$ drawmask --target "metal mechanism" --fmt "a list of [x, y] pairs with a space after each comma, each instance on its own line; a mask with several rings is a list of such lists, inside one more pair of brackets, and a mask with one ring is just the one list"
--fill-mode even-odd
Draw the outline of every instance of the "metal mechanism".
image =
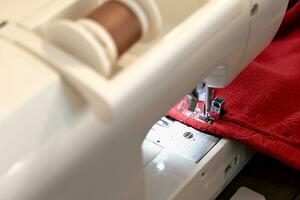
[[205, 94], [204, 109], [204, 113], [200, 113], [199, 115], [199, 119], [206, 122], [207, 123], [212, 124], [212, 123], [220, 118], [223, 110], [224, 108], [225, 101], [224, 99], [220, 97], [215, 97], [214, 99], [214, 90], [213, 88], [208, 86], [208, 84], [205, 84]]
[[211, 86], [210, 88], [207, 83], [202, 83], [197, 85], [197, 87], [193, 92], [186, 96], [185, 101], [181, 104], [180, 104], [178, 108], [181, 112], [189, 117], [193, 118], [196, 120], [211, 124], [220, 118], [222, 115], [225, 103], [225, 100], [221, 97], [214, 97], [214, 90]]
[[212, 102], [210, 110], [210, 114], [209, 112], [211, 118], [215, 120], [219, 119], [221, 117], [225, 102], [225, 100], [224, 99], [220, 97], [216, 97]]
[[204, 101], [205, 105], [205, 111], [204, 115], [208, 116], [210, 115], [210, 111], [213, 97], [213, 88], [209, 87], [206, 83], [205, 86], [205, 103]]
[[146, 142], [150, 142], [159, 146], [159, 147], [184, 157], [184, 158], [193, 162], [194, 163], [198, 163], [209, 151], [212, 148], [220, 141], [220, 138], [198, 131], [196, 129], [187, 126], [177, 121], [172, 120], [166, 117], [162, 117], [151, 129], [146, 137]]

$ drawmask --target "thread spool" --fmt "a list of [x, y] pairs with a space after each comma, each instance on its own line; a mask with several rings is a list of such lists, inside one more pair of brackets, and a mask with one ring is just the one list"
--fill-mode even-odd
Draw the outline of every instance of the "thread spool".
[[153, 33], [160, 29], [160, 16], [158, 16], [157, 8], [152, 0], [112, 0], [106, 2], [85, 17], [75, 22], [68, 20], [61, 20], [50, 25], [46, 34], [48, 39], [85, 62], [107, 77], [111, 75], [114, 65], [120, 56], [130, 48], [134, 44], [143, 38], [149, 38], [153, 37]]
[[141, 39], [143, 33], [142, 26], [143, 26], [137, 15], [127, 5], [122, 2], [116, 1], [108, 1], [101, 6], [93, 12], [87, 16], [87, 18], [96, 22], [107, 30], [113, 39], [117, 47], [119, 57], [127, 50], [136, 42]]

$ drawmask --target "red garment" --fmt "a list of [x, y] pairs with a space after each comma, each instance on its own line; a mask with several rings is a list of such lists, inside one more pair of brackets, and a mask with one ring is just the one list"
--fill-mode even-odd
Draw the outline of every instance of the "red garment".
[[186, 117], [175, 107], [168, 113], [169, 116], [203, 131], [238, 140], [248, 145], [258, 151], [268, 154], [297, 169], [300, 170], [300, 0], [291, 0], [290, 6], [279, 32], [273, 42], [227, 87], [217, 92], [217, 96], [223, 97], [226, 101], [225, 106], [226, 113], [223, 118], [212, 125], [207, 125]]

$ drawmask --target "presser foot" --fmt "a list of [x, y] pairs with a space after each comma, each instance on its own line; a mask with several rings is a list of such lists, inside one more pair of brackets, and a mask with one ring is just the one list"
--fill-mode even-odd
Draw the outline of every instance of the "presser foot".
[[215, 120], [209, 116], [208, 116], [204, 114], [200, 114], [194, 118], [195, 120], [205, 123], [209, 124], [209, 125], [213, 124], [213, 123]]
[[[220, 119], [224, 111], [225, 100], [221, 97], [217, 97], [212, 100], [209, 99], [211, 98], [206, 98], [204, 102], [194, 97], [192, 94], [186, 96], [182, 103], [178, 105], [178, 110], [188, 117], [196, 120], [210, 125], [212, 124], [219, 119]], [[209, 95], [212, 95], [212, 92], [210, 92]]]
[[216, 97], [211, 103], [207, 112], [202, 115], [200, 115], [200, 118], [204, 119], [205, 122], [209, 124], [211, 124], [221, 118], [223, 113], [224, 113], [224, 109], [225, 101], [224, 99], [220, 97]]
[[214, 99], [214, 91], [212, 87], [208, 87], [208, 84], [207, 84], [203, 82], [203, 83], [197, 85], [197, 86], [191, 93], [184, 97], [184, 98], [178, 106], [178, 110], [186, 116], [188, 117], [207, 124], [212, 124], [216, 121], [221, 118], [221, 117], [224, 112], [224, 108], [225, 100], [221, 97], [215, 97]]

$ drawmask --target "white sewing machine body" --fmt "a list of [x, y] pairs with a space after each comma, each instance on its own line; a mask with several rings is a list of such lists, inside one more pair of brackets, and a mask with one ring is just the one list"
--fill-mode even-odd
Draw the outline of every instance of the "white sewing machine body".
[[67, 53], [44, 38], [43, 33], [49, 23], [60, 18], [78, 19], [99, 5], [102, 1], [64, 0], [33, 0], [27, 1], [28, 8], [18, 0], [0, 2], [0, 20], [7, 21], [0, 29], [0, 89], [1, 93], [0, 108], [0, 158], [0, 200], [45, 200], [148, 199], [213, 199], [244, 165], [251, 156], [251, 152], [243, 145], [227, 140], [207, 136], [214, 142], [206, 156], [196, 162], [170, 150], [169, 146], [159, 145], [151, 135], [146, 136], [152, 125], [182, 97], [193, 89], [196, 84], [205, 79], [213, 87], [222, 87], [231, 81], [273, 38], [283, 17], [288, 1], [283, 0], [190, 0], [179, 2], [168, 0], [157, 0], [158, 6], [162, 13], [163, 27], [163, 35], [155, 41], [146, 45], [138, 44], [123, 56], [119, 63], [121, 68], [116, 75], [108, 79], [100, 75], [79, 59]]

